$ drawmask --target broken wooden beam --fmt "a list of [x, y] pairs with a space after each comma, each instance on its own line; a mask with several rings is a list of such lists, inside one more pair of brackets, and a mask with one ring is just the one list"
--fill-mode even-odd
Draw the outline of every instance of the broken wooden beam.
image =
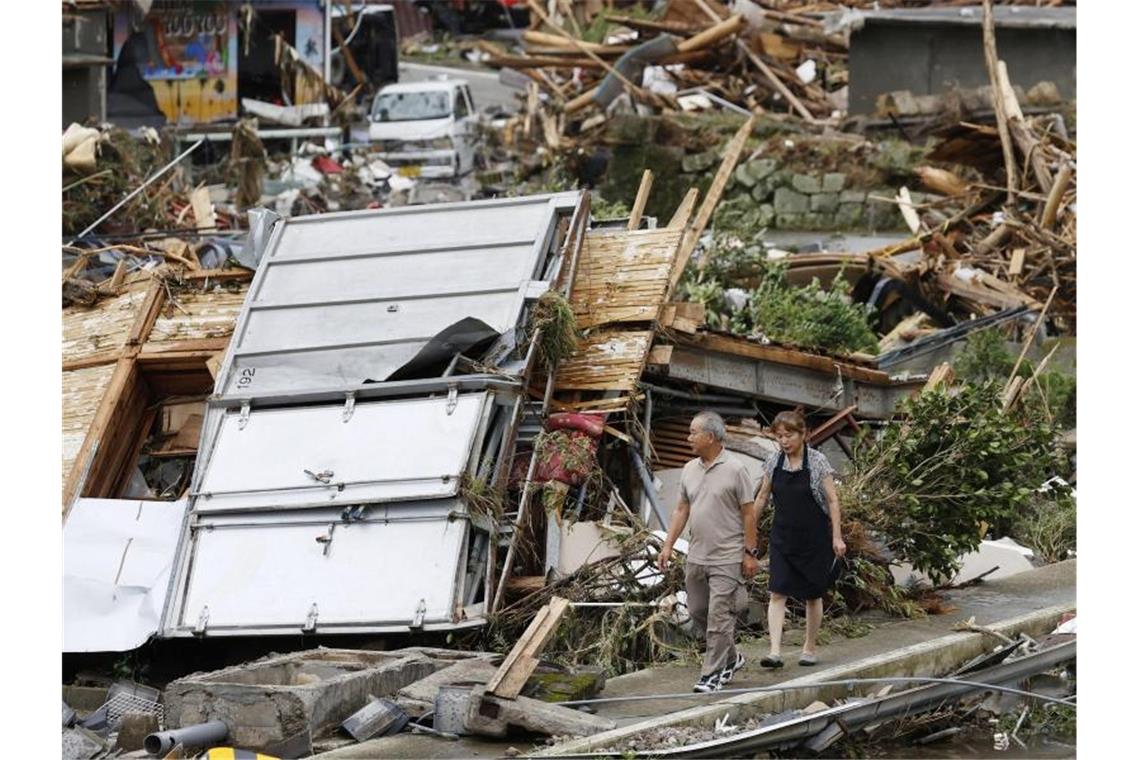
[[495, 675], [487, 685], [487, 692], [503, 699], [512, 700], [517, 697], [528, 679], [538, 665], [538, 655], [553, 635], [562, 616], [569, 607], [569, 600], [555, 596], [548, 604], [541, 608], [510, 652]]
[[627, 229], [631, 231], [638, 229], [648, 199], [649, 193], [652, 187], [654, 177], [653, 172], [649, 169], [645, 169], [643, 173], [630, 216]]

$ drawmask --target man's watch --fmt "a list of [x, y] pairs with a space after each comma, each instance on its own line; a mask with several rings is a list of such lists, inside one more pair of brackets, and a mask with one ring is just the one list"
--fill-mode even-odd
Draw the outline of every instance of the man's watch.
[[760, 550], [756, 546], [751, 548], [746, 548], [745, 553], [754, 558], [759, 559], [760, 555]]

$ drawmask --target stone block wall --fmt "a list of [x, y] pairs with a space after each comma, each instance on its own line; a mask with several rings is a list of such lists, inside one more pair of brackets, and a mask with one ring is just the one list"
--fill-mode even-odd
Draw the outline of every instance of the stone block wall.
[[[727, 191], [725, 203], [734, 206], [739, 213], [751, 206], [757, 224], [773, 229], [796, 230], [851, 230], [884, 231], [905, 229], [905, 222], [895, 203], [891, 200], [898, 190], [890, 187], [863, 188], [850, 186], [848, 175], [842, 172], [801, 173], [780, 169], [775, 159], [761, 158], [738, 165]], [[918, 192], [911, 192], [912, 200], [917, 204], [927, 202], [937, 197]]]

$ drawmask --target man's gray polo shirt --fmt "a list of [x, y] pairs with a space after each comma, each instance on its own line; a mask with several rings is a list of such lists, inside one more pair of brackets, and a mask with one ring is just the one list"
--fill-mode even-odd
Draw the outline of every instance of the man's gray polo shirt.
[[743, 525], [740, 506], [753, 500], [752, 480], [744, 465], [735, 457], [723, 450], [707, 467], [699, 457], [688, 462], [681, 472], [681, 498], [690, 504], [690, 547], [688, 555], [688, 562], [705, 565], [735, 564], [742, 561], [744, 548]]

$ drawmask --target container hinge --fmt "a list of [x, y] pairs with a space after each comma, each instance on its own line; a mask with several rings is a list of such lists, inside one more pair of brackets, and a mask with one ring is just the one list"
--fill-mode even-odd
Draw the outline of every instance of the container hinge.
[[245, 399], [242, 403], [238, 425], [238, 429], [241, 430], [245, 428], [249, 422], [251, 410], [251, 401]]
[[449, 417], [453, 413], [457, 406], [458, 402], [458, 386], [453, 384], [449, 386], [447, 403], [446, 408], [446, 413]]
[[342, 422], [347, 423], [352, 417], [354, 412], [356, 400], [356, 391], [349, 391], [346, 395], [345, 405], [342, 414]]
[[318, 617], [319, 613], [317, 604], [313, 603], [307, 615], [305, 623], [302, 628], [302, 632], [311, 633], [316, 631]]
[[204, 636], [206, 633], [209, 616], [209, 607], [204, 605], [201, 610], [194, 631], [195, 636]]
[[412, 629], [420, 629], [422, 628], [427, 609], [425, 599], [421, 599], [418, 604], [415, 611], [412, 622], [408, 627]]

